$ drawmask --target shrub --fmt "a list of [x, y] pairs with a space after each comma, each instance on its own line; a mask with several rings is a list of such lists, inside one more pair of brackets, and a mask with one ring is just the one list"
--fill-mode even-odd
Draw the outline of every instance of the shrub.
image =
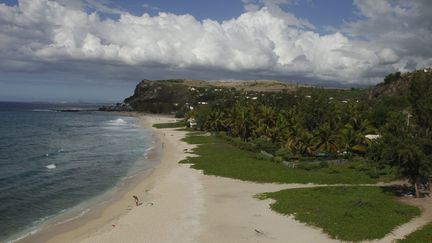
[[276, 157], [273, 157], [272, 161], [278, 163], [282, 163], [283, 162], [283, 158], [279, 156], [274, 156]]
[[267, 156], [261, 153], [257, 153], [253, 156], [257, 159], [260, 160], [269, 160], [272, 159]]
[[329, 166], [328, 162], [326, 161], [322, 161], [319, 163], [319, 167], [322, 168], [328, 168]]
[[280, 148], [282, 149], [277, 150], [275, 154], [276, 156], [280, 156], [281, 157], [285, 160], [289, 160], [293, 158], [293, 156], [291, 152], [284, 148]]
[[260, 151], [262, 150], [272, 154], [276, 154], [275, 153], [278, 148], [278, 146], [274, 144], [270, 141], [264, 138], [258, 138], [252, 141], [252, 142], [255, 146], [258, 151]]

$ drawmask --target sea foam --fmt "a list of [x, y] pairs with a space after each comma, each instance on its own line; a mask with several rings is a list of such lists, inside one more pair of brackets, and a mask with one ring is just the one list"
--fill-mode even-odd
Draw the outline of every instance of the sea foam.
[[128, 124], [124, 119], [120, 118], [113, 120], [107, 122], [108, 124], [113, 125], [124, 125]]
[[55, 169], [56, 167], [56, 165], [54, 164], [50, 164], [45, 166], [46, 168], [52, 170], [50, 169]]

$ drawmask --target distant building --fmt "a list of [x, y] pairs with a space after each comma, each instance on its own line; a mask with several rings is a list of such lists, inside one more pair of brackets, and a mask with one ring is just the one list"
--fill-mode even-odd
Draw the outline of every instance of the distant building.
[[370, 140], [374, 140], [377, 139], [381, 137], [381, 135], [375, 134], [368, 134], [364, 136]]
[[193, 128], [197, 126], [197, 123], [195, 119], [193, 118], [189, 118], [187, 121], [187, 125], [191, 128]]

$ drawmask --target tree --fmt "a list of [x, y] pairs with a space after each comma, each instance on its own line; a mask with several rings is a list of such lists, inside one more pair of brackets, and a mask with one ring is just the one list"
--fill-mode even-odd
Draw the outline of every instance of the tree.
[[334, 153], [337, 152], [338, 148], [339, 138], [330, 127], [329, 123], [323, 123], [317, 130], [316, 128], [316, 133], [314, 138], [312, 142], [317, 150], [330, 153]]
[[418, 126], [424, 128], [426, 133], [429, 134], [432, 129], [432, 74], [430, 73], [419, 72], [414, 74], [414, 77], [410, 85], [410, 91], [409, 100], [412, 106], [414, 119], [417, 122]]
[[386, 125], [383, 132], [383, 137], [379, 142], [381, 149], [380, 154], [375, 145], [371, 155], [372, 159], [387, 163], [396, 168], [400, 176], [407, 179], [415, 187], [416, 197], [419, 197], [419, 185], [427, 183], [430, 175], [432, 175], [432, 141], [430, 137], [424, 136], [424, 132], [422, 128], [411, 126], [406, 126], [404, 114], [400, 113], [392, 113], [389, 120]]

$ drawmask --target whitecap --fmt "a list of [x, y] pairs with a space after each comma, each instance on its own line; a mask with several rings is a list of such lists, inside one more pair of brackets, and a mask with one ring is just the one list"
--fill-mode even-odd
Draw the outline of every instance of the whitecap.
[[50, 164], [45, 166], [46, 168], [52, 170], [50, 169], [55, 169], [56, 167], [56, 165], [54, 164]]
[[123, 125], [128, 123], [124, 120], [125, 119], [119, 118], [114, 120], [108, 121], [109, 124], [116, 125]]
[[56, 112], [58, 111], [47, 109], [34, 109], [31, 111], [36, 112]]

